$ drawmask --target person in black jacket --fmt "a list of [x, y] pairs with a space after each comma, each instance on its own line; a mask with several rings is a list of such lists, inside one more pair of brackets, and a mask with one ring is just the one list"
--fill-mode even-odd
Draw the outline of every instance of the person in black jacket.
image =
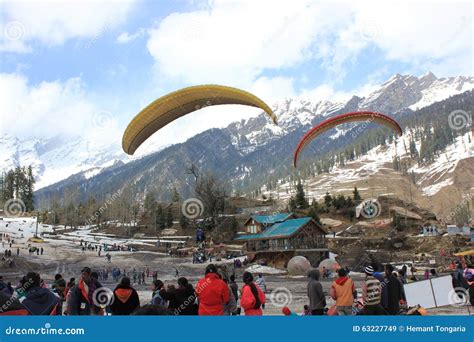
[[55, 315], [59, 313], [56, 312], [60, 299], [48, 289], [40, 286], [41, 282], [40, 274], [34, 272], [30, 272], [23, 278], [22, 285], [25, 291], [25, 299], [20, 300], [22, 305], [26, 308], [31, 315]]
[[114, 298], [110, 307], [112, 315], [129, 315], [131, 314], [140, 307], [140, 303], [139, 298], [137, 291], [133, 288], [131, 286], [130, 278], [124, 277], [118, 285], [114, 291]]
[[397, 277], [393, 273], [395, 268], [391, 264], [387, 264], [385, 267], [386, 284], [387, 288], [388, 299], [387, 310], [390, 315], [398, 315], [400, 310], [400, 299], [402, 299], [402, 287], [401, 283]]
[[195, 303], [196, 299], [196, 295], [193, 287], [186, 278], [180, 277], [178, 280], [178, 287], [171, 285], [165, 290], [164, 286], [160, 292], [160, 296], [164, 299], [168, 301], [168, 309], [172, 310], [175, 315], [198, 315], [198, 307]]
[[101, 311], [100, 307], [95, 304], [94, 299], [94, 294], [96, 290], [102, 287], [102, 286], [97, 279], [91, 277], [91, 269], [88, 267], [83, 267], [82, 272], [81, 278], [76, 286], [70, 290], [71, 292], [68, 307], [68, 311], [69, 315], [98, 315]]

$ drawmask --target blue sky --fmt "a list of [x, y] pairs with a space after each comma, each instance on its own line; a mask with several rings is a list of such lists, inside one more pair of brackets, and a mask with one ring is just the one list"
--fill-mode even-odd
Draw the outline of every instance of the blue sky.
[[[185, 86], [206, 83], [216, 83], [239, 87], [253, 92], [269, 103], [283, 97], [300, 96], [337, 101], [353, 94], [363, 95], [396, 73], [421, 75], [431, 70], [439, 77], [473, 74], [473, 8], [471, 2], [383, 1], [334, 2], [324, 1], [229, 1], [150, 1], [146, 0], [100, 1], [52, 1], [2, 2], [0, 49], [1, 58], [0, 89], [5, 95], [1, 101], [3, 125], [12, 135], [27, 136], [36, 134], [51, 135], [51, 125], [76, 133], [93, 131], [98, 122], [107, 123], [107, 138], [118, 140], [125, 126], [140, 109], [161, 95]], [[211, 126], [223, 126], [236, 119], [258, 114], [256, 110], [245, 110], [233, 108], [233, 115], [222, 115], [222, 110], [204, 110], [167, 127], [159, 139], [159, 144], [164, 145], [182, 140]]]

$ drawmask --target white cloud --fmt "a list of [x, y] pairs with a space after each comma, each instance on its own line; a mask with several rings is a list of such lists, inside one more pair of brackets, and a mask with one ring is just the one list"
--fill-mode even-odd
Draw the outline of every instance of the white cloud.
[[140, 29], [134, 33], [131, 34], [127, 32], [123, 32], [116, 38], [116, 42], [119, 44], [125, 44], [137, 39], [138, 38], [142, 36], [145, 32], [145, 30], [144, 29]]
[[59, 45], [72, 38], [90, 38], [95, 39], [106, 31], [114, 29], [124, 22], [135, 0], [111, 0], [107, 1], [91, 0], [81, 1], [77, 0], [67, 1], [53, 0], [48, 2], [38, 1], [27, 1], [21, 2], [7, 1], [2, 3], [2, 16], [0, 23], [2, 33], [0, 37], [0, 51], [27, 52], [31, 50], [28, 46], [32, 41], [38, 41], [48, 46]]
[[[360, 1], [355, 7], [355, 25], [361, 28], [362, 32], [369, 31], [368, 40], [381, 49], [387, 59], [409, 63], [425, 71], [431, 70], [442, 76], [451, 76], [459, 74], [472, 74], [473, 46], [473, 22], [474, 18], [472, 2], [468, 1], [437, 2], [419, 1], [386, 1], [382, 2]], [[369, 30], [365, 29], [368, 23], [370, 25]]]
[[[382, 1], [332, 2], [296, 1], [229, 1], [215, 0], [207, 10], [171, 14], [149, 31], [148, 50], [155, 60], [161, 77], [169, 78], [189, 84], [210, 82], [249, 87], [267, 70], [279, 70], [289, 67], [295, 68], [302, 62], [313, 61], [323, 66], [337, 80], [344, 79], [348, 62], [356, 63], [356, 58], [369, 47], [377, 47], [386, 59], [411, 63], [416, 67], [423, 63], [429, 63], [443, 71], [434, 70], [442, 76], [458, 74], [472, 66], [472, 5], [468, 2]], [[296, 79], [304, 77], [304, 71], [295, 69], [297, 74], [290, 75]], [[444, 66], [443, 61], [455, 59], [457, 63], [450, 63], [448, 67]]]
[[238, 2], [214, 1], [210, 10], [199, 10], [194, 12], [174, 13], [165, 18], [160, 24], [149, 31], [150, 37], [147, 45], [150, 52], [157, 62], [159, 70], [166, 77], [176, 78], [187, 83], [202, 83], [211, 81], [217, 83], [248, 87], [266, 68], [275, 69], [292, 66], [307, 59], [311, 54], [311, 46], [319, 33], [332, 24], [328, 18], [332, 16], [341, 19], [342, 11], [333, 11], [334, 6], [327, 4], [316, 6], [313, 2], [307, 1], [286, 2], [280, 1], [244, 1]]
[[104, 139], [121, 137], [117, 126], [116, 115], [112, 108], [102, 107], [91, 99], [94, 97], [86, 92], [80, 78], [72, 78], [62, 82], [57, 81], [49, 82], [43, 82], [37, 85], [30, 85], [26, 77], [16, 74], [0, 74], [0, 99], [1, 117], [0, 134], [5, 133], [18, 137], [49, 137], [59, 134], [74, 134], [85, 135], [100, 141]]

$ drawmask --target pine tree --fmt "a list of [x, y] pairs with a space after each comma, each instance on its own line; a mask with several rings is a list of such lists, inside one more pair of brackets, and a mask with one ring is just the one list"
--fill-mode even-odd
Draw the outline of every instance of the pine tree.
[[176, 188], [177, 187], [173, 186], [172, 193], [171, 192], [172, 201], [173, 203], [177, 203], [180, 202], [180, 197], [179, 193]]
[[157, 224], [160, 229], [162, 229], [166, 228], [166, 218], [165, 213], [160, 203], [157, 207], [156, 216]]
[[353, 194], [353, 198], [356, 203], [359, 203], [362, 199], [356, 186], [354, 188]]
[[188, 227], [189, 223], [188, 219], [183, 215], [181, 215], [180, 218], [180, 226], [184, 229]]
[[166, 218], [166, 227], [172, 227], [173, 225], [173, 217], [172, 213], [171, 206], [169, 206], [167, 211]]
[[154, 212], [156, 209], [157, 202], [156, 201], [155, 197], [155, 193], [151, 191], [148, 191], [146, 194], [144, 202], [144, 207], [145, 215], [148, 217], [152, 217]]
[[326, 192], [325, 196], [324, 197], [324, 202], [327, 210], [329, 210], [330, 207], [332, 203], [332, 198], [330, 194], [328, 193], [330, 192]]
[[295, 200], [296, 208], [303, 209], [305, 209], [309, 207], [309, 205], [307, 199], [306, 200], [304, 189], [302, 184], [301, 181], [298, 181], [297, 185], [296, 190]]
[[230, 228], [231, 226], [231, 231], [235, 233], [237, 230], [239, 225], [237, 220], [235, 216], [232, 216], [231, 219]]
[[313, 207], [311, 207], [308, 214], [309, 216], [310, 217], [315, 220], [318, 224], [321, 224], [319, 216], [315, 208]]

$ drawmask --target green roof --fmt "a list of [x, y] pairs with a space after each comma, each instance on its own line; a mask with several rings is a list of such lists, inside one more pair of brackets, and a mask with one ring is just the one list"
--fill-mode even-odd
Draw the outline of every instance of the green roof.
[[290, 219], [280, 223], [275, 224], [261, 233], [257, 234], [249, 234], [237, 237], [235, 240], [247, 240], [272, 238], [285, 237], [289, 237], [295, 233], [301, 228], [311, 221], [311, 217], [305, 217], [301, 218], [295, 219]]
[[292, 214], [293, 213], [277, 213], [279, 214], [267, 215], [252, 215], [251, 218], [252, 218], [256, 221], [261, 224], [273, 224], [287, 220]]

